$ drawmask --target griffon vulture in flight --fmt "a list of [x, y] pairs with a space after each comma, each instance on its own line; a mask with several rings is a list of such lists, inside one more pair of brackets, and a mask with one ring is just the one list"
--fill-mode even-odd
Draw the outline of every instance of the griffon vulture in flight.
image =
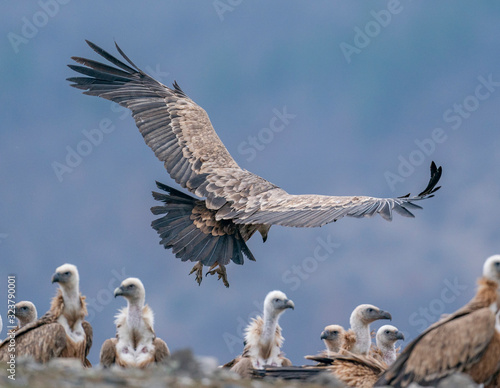
[[439, 381], [454, 373], [461, 372], [469, 375], [478, 384], [483, 384], [487, 387], [498, 387], [500, 370], [500, 329], [498, 297], [500, 274], [500, 254], [487, 259], [483, 268], [483, 275], [478, 281], [479, 286], [475, 296], [468, 304], [448, 316], [433, 324], [408, 345], [401, 353], [393, 364], [381, 377], [377, 382], [377, 386], [389, 385], [396, 387], [408, 387], [413, 381], [423, 386], [437, 385]]
[[[55, 357], [68, 358], [78, 358], [84, 366], [90, 367], [91, 365], [87, 358], [92, 342], [92, 327], [83, 319], [87, 314], [85, 299], [79, 292], [79, 275], [76, 266], [69, 264], [65, 264], [57, 268], [52, 278], [52, 283], [59, 282], [59, 289], [51, 304], [50, 310], [39, 319], [21, 328], [15, 332], [15, 351], [16, 357], [23, 356], [32, 356], [36, 362], [45, 363]], [[8, 348], [10, 336], [0, 344], [0, 361], [6, 361], [9, 356]]]
[[414, 203], [433, 196], [442, 171], [432, 162], [430, 180], [426, 188], [416, 196], [406, 196], [395, 198], [380, 198], [357, 196], [293, 195], [268, 181], [240, 167], [232, 157], [214, 130], [206, 112], [199, 106], [174, 82], [173, 88], [167, 87], [142, 71], [116, 46], [118, 51], [128, 64], [124, 63], [91, 42], [86, 42], [98, 54], [115, 66], [106, 65], [93, 60], [77, 57], [71, 58], [84, 66], [68, 65], [71, 69], [86, 76], [68, 78], [73, 87], [84, 90], [84, 94], [98, 96], [115, 102], [129, 109], [146, 143], [164, 165], [171, 177], [182, 187], [204, 200], [193, 197], [157, 182], [157, 186], [166, 193], [153, 193], [154, 199], [165, 203], [151, 209], [154, 215], [166, 214], [151, 224], [161, 237], [160, 243], [182, 260], [196, 263], [191, 272], [195, 272], [197, 282], [201, 284], [203, 266], [210, 267], [208, 274], [217, 274], [228, 287], [226, 266], [231, 260], [237, 264], [243, 264], [245, 255], [249, 260], [256, 260], [245, 243], [258, 230], [265, 241], [271, 225], [298, 227], [318, 227], [347, 216], [361, 218], [378, 214], [391, 221], [393, 211], [403, 216], [414, 217], [410, 210], [422, 208]]
[[126, 278], [114, 292], [114, 296], [123, 296], [127, 301], [127, 307], [120, 310], [116, 317], [115, 323], [117, 329], [116, 338], [112, 338], [105, 341], [102, 346], [100, 354], [100, 362], [103, 367], [107, 368], [114, 364], [124, 367], [135, 367], [144, 368], [153, 363], [163, 362], [170, 354], [167, 344], [161, 339], [156, 337], [153, 327], [154, 323], [153, 313], [149, 306], [145, 304], [145, 289], [142, 282], [137, 278]]
[[18, 320], [19, 324], [18, 325], [17, 330], [28, 324], [33, 322], [37, 320], [37, 311], [35, 306], [32, 302], [28, 301], [22, 301], [15, 304], [15, 316]]
[[284, 340], [281, 334], [281, 328], [278, 323], [280, 315], [288, 308], [294, 309], [294, 304], [282, 291], [273, 291], [268, 293], [265, 299], [264, 304], [263, 317], [259, 316], [251, 321], [245, 330], [245, 346], [242, 355], [238, 357], [234, 360], [224, 365], [243, 377], [247, 377], [251, 376], [253, 369], [262, 369], [266, 366], [282, 367], [283, 366], [292, 366], [290, 360], [284, 357], [281, 351], [281, 347]]

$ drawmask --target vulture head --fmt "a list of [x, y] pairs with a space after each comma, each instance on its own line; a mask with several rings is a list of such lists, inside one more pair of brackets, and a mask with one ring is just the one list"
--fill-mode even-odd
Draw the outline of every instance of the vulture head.
[[140, 279], [136, 278], [128, 278], [123, 280], [119, 287], [114, 290], [114, 297], [123, 296], [129, 302], [132, 304], [144, 304], [145, 298], [145, 289], [143, 284]]
[[345, 331], [342, 326], [338, 325], [330, 325], [325, 327], [321, 334], [321, 339], [324, 340], [335, 340], [342, 337], [342, 336]]
[[277, 291], [272, 291], [268, 293], [264, 301], [264, 313], [270, 316], [278, 316], [282, 314], [285, 310], [289, 308], [294, 309], [294, 304], [292, 300], [288, 299], [286, 295], [283, 292], [275, 290]]
[[391, 325], [384, 325], [378, 329], [376, 336], [376, 342], [379, 347], [383, 346], [384, 347], [393, 347], [396, 341], [405, 339], [404, 334], [395, 327]]
[[491, 280], [498, 282], [500, 282], [500, 255], [493, 255], [486, 260], [483, 267], [483, 276]]
[[35, 306], [32, 302], [26, 301], [22, 301], [15, 304], [15, 316], [19, 321], [19, 327], [22, 327], [29, 323], [34, 322], [37, 318], [37, 311]]
[[52, 277], [52, 283], [58, 283], [64, 289], [77, 289], [79, 282], [79, 274], [76, 266], [71, 264], [64, 264], [58, 267]]
[[363, 325], [368, 325], [373, 322], [377, 320], [383, 319], [387, 319], [392, 320], [392, 317], [390, 313], [380, 309], [375, 306], [367, 304], [362, 304], [355, 308], [351, 315], [350, 320], [351, 327], [356, 326], [360, 323]]
[[330, 325], [325, 327], [321, 334], [320, 338], [324, 341], [326, 346], [328, 350], [334, 352], [338, 352], [343, 344], [345, 331], [343, 327], [339, 325]]

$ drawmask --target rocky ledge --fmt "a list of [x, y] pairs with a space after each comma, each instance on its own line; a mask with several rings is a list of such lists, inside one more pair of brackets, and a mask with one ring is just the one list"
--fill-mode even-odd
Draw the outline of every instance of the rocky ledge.
[[[117, 367], [106, 369], [96, 367], [84, 369], [78, 361], [71, 359], [55, 359], [47, 364], [43, 365], [34, 362], [30, 359], [19, 359], [15, 366], [15, 370], [9, 370], [2, 368], [0, 372], [0, 387], [52, 388], [57, 387], [72, 388], [80, 387], [103, 388], [125, 387], [129, 388], [184, 387], [237, 388], [300, 387], [311, 388], [320, 387], [341, 388], [346, 387], [334, 377], [326, 372], [309, 376], [307, 381], [276, 379], [267, 377], [250, 380], [241, 378], [228, 370], [218, 368], [218, 363], [216, 359], [208, 357], [194, 357], [189, 350], [175, 352], [166, 364], [142, 370], [136, 369], [125, 369]], [[437, 388], [468, 388], [479, 387], [464, 375], [454, 375], [441, 382]], [[410, 388], [418, 388], [418, 384], [412, 384]]]

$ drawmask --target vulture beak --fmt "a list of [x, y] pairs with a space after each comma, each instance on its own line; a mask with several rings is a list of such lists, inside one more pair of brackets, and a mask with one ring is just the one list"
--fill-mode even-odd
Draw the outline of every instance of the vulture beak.
[[293, 301], [289, 299], [287, 299], [286, 298], [284, 307], [285, 309], [287, 308], [291, 308], [293, 311], [295, 306]]
[[321, 335], [320, 339], [322, 340], [327, 339], [330, 333], [329, 332], [325, 330], [325, 331], [322, 332]]
[[114, 297], [116, 298], [118, 296], [123, 296], [124, 294], [123, 289], [120, 285], [120, 287], [117, 287], [114, 291]]
[[402, 332], [398, 331], [396, 333], [396, 339], [401, 340], [405, 340], [404, 334]]
[[54, 273], [51, 279], [52, 284], [53, 283], [61, 281], [60, 280], [60, 274], [56, 272], [57, 273]]
[[379, 311], [380, 317], [379, 319], [387, 319], [392, 321], [392, 317], [390, 313], [383, 310], [381, 310]]

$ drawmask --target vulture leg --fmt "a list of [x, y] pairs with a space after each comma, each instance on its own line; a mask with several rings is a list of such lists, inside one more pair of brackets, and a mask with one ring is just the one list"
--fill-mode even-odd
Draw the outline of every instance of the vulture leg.
[[[218, 280], [222, 279], [223, 282], [226, 287], [230, 287], [227, 278], [227, 274], [225, 266], [217, 262], [211, 266], [209, 270], [206, 274], [206, 276], [210, 274], [211, 275], [218, 274]], [[218, 267], [218, 268], [215, 267], [219, 266]]]
[[197, 262], [197, 263], [192, 269], [189, 274], [190, 275], [194, 272], [196, 272], [196, 281], [200, 286], [203, 279], [203, 275], [202, 271], [203, 269], [203, 265], [201, 262]]

